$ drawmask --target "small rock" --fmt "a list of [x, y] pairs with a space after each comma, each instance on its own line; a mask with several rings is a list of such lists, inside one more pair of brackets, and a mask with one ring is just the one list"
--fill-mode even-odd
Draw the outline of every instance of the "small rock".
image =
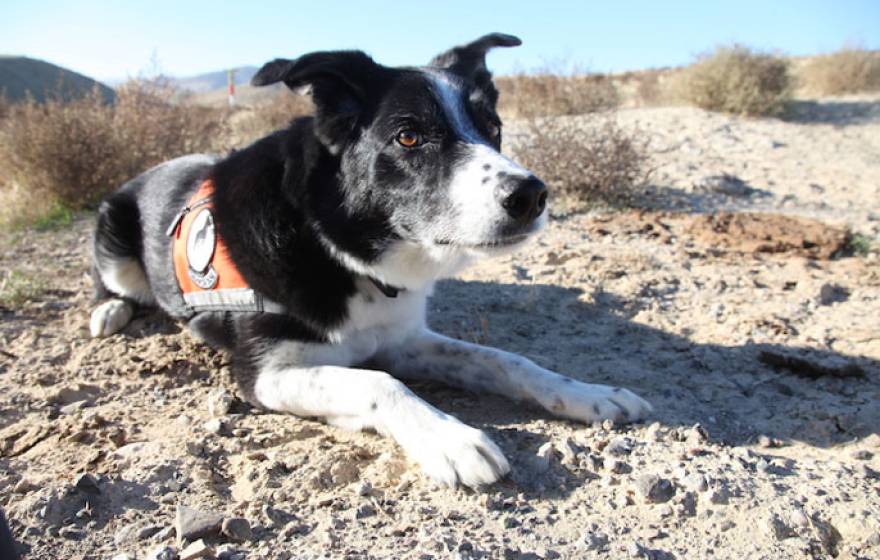
[[138, 540], [145, 540], [151, 538], [162, 530], [162, 528], [158, 526], [154, 525], [146, 525], [139, 528], [136, 532], [136, 536]]
[[701, 424], [696, 424], [687, 432], [686, 441], [691, 445], [699, 445], [708, 442], [709, 438], [709, 434]]
[[796, 536], [796, 532], [790, 527], [776, 514], [772, 514], [767, 522], [766, 528], [768, 533], [777, 540], [782, 540]]
[[791, 525], [795, 527], [805, 528], [810, 526], [810, 521], [805, 512], [800, 507], [796, 507], [790, 512], [790, 517]]
[[667, 501], [675, 495], [675, 487], [670, 481], [653, 474], [646, 474], [637, 478], [635, 482], [635, 488], [637, 493], [648, 503], [662, 503]]
[[692, 473], [681, 480], [681, 485], [687, 490], [700, 493], [708, 490], [708, 482], [704, 474], [698, 473]]
[[594, 524], [592, 529], [584, 535], [583, 540], [587, 550], [593, 550], [600, 551], [606, 548], [609, 543], [609, 537], [604, 533], [598, 530], [597, 526]]
[[851, 293], [849, 289], [843, 286], [836, 284], [831, 284], [827, 283], [822, 285], [820, 289], [819, 299], [820, 305], [827, 306], [837, 303], [846, 302], [849, 298]]
[[873, 458], [873, 453], [869, 451], [862, 449], [864, 450], [854, 450], [851, 454], [853, 459], [865, 461], [869, 460]]
[[376, 514], [376, 509], [370, 504], [363, 504], [357, 508], [355, 515], [356, 519], [361, 519], [372, 516]]
[[234, 400], [233, 396], [223, 389], [217, 389], [208, 394], [208, 410], [210, 415], [215, 418], [225, 416], [231, 412]]
[[225, 432], [225, 423], [222, 419], [218, 418], [213, 418], [203, 423], [203, 428], [208, 432], [214, 434], [220, 434]]
[[625, 462], [617, 459], [613, 459], [608, 462], [607, 467], [610, 472], [617, 474], [624, 474], [632, 471], [631, 467]]
[[223, 516], [215, 512], [206, 512], [185, 506], [177, 505], [175, 525], [178, 539], [192, 540], [218, 533], [222, 527]]
[[138, 523], [132, 523], [134, 524], [125, 525], [118, 529], [114, 534], [113, 540], [116, 546], [119, 547], [128, 543], [133, 542], [138, 539], [138, 533], [142, 526]]
[[91, 494], [99, 494], [100, 490], [97, 479], [92, 475], [88, 473], [83, 473], [75, 480], [75, 487], [79, 490]]
[[622, 436], [612, 440], [605, 449], [604, 452], [608, 454], [621, 456], [630, 454], [634, 445], [632, 439], [626, 436]]
[[153, 536], [153, 540], [156, 541], [161, 542], [171, 538], [175, 535], [176, 530], [174, 526], [168, 526], [158, 532]]
[[722, 486], [723, 487], [710, 488], [704, 495], [705, 499], [710, 503], [720, 505], [726, 505], [729, 501], [729, 493], [726, 488]]
[[212, 548], [205, 543], [203, 539], [200, 539], [193, 542], [179, 553], [179, 560], [193, 560], [201, 558], [209, 558], [214, 556], [214, 552]]
[[363, 481], [358, 487], [357, 494], [364, 497], [371, 495], [373, 491], [373, 488], [371, 483], [367, 481]]
[[64, 538], [72, 540], [78, 540], [82, 539], [85, 535], [84, 531], [75, 525], [71, 525], [60, 528], [59, 535]]
[[70, 415], [75, 413], [85, 408], [91, 404], [88, 400], [79, 400], [66, 405], [60, 407], [59, 410], [60, 413], [66, 415]]
[[662, 441], [663, 435], [661, 431], [662, 427], [659, 422], [654, 422], [646, 429], [645, 436], [648, 441], [657, 442]]
[[644, 557], [644, 552], [643, 547], [638, 543], [634, 541], [631, 541], [627, 544], [626, 549], [627, 553], [634, 558]]
[[125, 552], [117, 554], [110, 559], [112, 560], [136, 560], [134, 559], [136, 558], [128, 553], [123, 553]]
[[240, 517], [232, 517], [234, 518], [225, 519], [222, 523], [221, 529], [222, 533], [231, 539], [239, 543], [251, 541], [253, 537], [253, 532], [249, 522], [245, 519]]
[[758, 472], [766, 473], [770, 470], [770, 463], [766, 459], [762, 458], [756, 462], [755, 467]]
[[565, 437], [556, 447], [562, 457], [561, 463], [565, 465], [571, 465], [576, 464], [576, 457], [579, 450], [570, 437]]
[[145, 557], [145, 560], [177, 560], [177, 555], [176, 550], [170, 546], [160, 545], [151, 550]]
[[599, 455], [591, 453], [584, 458], [583, 463], [584, 461], [583, 467], [594, 472], [596, 472], [604, 468], [604, 459]]
[[39, 489], [41, 487], [27, 479], [21, 478], [13, 487], [13, 492], [17, 494], [27, 494], [34, 491]]
[[547, 442], [540, 446], [536, 454], [533, 462], [534, 470], [540, 473], [546, 472], [551, 468], [552, 457], [554, 453], [554, 448], [552, 442]]

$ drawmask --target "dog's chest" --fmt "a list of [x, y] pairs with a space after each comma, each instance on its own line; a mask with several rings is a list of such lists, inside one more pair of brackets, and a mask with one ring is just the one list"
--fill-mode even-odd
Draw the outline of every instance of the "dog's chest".
[[425, 325], [425, 306], [427, 295], [426, 291], [402, 291], [393, 299], [375, 290], [357, 293], [350, 299], [348, 309], [348, 318], [342, 326], [331, 334], [331, 340], [350, 356], [353, 363], [366, 360], [383, 347], [400, 343], [410, 334]]

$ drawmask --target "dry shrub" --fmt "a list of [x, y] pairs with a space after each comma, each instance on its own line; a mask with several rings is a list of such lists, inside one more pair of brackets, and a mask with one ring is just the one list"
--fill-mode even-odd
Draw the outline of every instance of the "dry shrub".
[[719, 47], [714, 52], [702, 55], [681, 74], [678, 90], [684, 100], [703, 109], [750, 116], [777, 115], [784, 109], [784, 104], [790, 99], [792, 87], [788, 61], [778, 56], [754, 51], [739, 45]]
[[211, 109], [171, 103], [172, 90], [157, 81], [145, 82], [128, 83], [119, 89], [115, 105], [107, 105], [97, 89], [80, 99], [66, 102], [56, 98], [40, 104], [32, 100], [10, 106], [6, 117], [0, 123], [0, 183], [6, 184], [2, 196], [6, 209], [1, 219], [6, 222], [25, 222], [66, 209], [80, 209], [94, 206], [103, 196], [142, 171], [169, 158], [192, 152], [209, 150], [216, 144], [222, 124], [220, 113]]
[[554, 206], [564, 211], [597, 206], [624, 206], [630, 203], [637, 187], [647, 181], [649, 173], [646, 143], [633, 134], [622, 129], [610, 115], [603, 115], [589, 122], [579, 119], [566, 118], [548, 119], [530, 119], [527, 138], [517, 143], [513, 148], [514, 157], [547, 183], [554, 198]]
[[500, 92], [498, 112], [508, 118], [529, 118], [545, 116], [565, 116], [591, 113], [616, 108], [620, 102], [618, 93], [610, 78], [602, 74], [562, 75], [547, 72], [533, 75], [525, 74], [496, 78], [495, 82]]
[[313, 114], [314, 108], [310, 96], [291, 92], [285, 88], [279, 92], [268, 101], [256, 105], [251, 108], [240, 111], [233, 119], [233, 134], [236, 144], [240, 145], [248, 143], [277, 130], [287, 127], [293, 119], [303, 116]]
[[809, 61], [801, 71], [799, 77], [803, 86], [807, 91], [820, 95], [837, 95], [880, 90], [880, 53], [861, 49], [843, 49], [834, 53], [816, 57]]

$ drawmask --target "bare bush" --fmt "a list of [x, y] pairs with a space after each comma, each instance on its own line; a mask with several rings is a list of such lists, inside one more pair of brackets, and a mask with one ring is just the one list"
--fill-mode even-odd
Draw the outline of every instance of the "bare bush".
[[[0, 180], [5, 186], [3, 199], [9, 207], [22, 209], [27, 220], [63, 209], [79, 209], [94, 206], [103, 196], [140, 172], [169, 158], [191, 152], [209, 150], [217, 144], [222, 123], [219, 111], [187, 105], [175, 105], [169, 101], [173, 91], [160, 82], [130, 82], [119, 89], [115, 105], [107, 104], [97, 89], [83, 98], [66, 102], [57, 97], [41, 104], [31, 100], [9, 106], [6, 118], [0, 122], [0, 170], [4, 175]], [[4, 221], [21, 221], [22, 213], [9, 214], [8, 209]]]
[[649, 173], [646, 142], [622, 129], [611, 116], [604, 115], [589, 123], [579, 119], [531, 119], [528, 123], [528, 138], [519, 142], [513, 148], [515, 157], [545, 181], [554, 197], [554, 205], [564, 210], [598, 206], [625, 206], [631, 202], [637, 187], [647, 181]]
[[837, 95], [880, 90], [880, 53], [861, 49], [843, 49], [834, 53], [815, 57], [806, 64], [799, 74], [801, 84], [807, 92], [821, 95]]
[[524, 74], [507, 77], [499, 77], [495, 81], [500, 93], [498, 111], [507, 118], [529, 118], [543, 116], [561, 116], [585, 114], [611, 109], [619, 105], [620, 97], [611, 79], [602, 74], [562, 75], [547, 72], [531, 75]]
[[778, 56], [754, 51], [739, 45], [728, 47], [719, 47], [714, 52], [702, 55], [681, 74], [678, 89], [679, 95], [686, 101], [704, 109], [742, 115], [759, 116], [780, 114], [791, 96], [792, 84], [787, 60]]
[[314, 113], [314, 107], [310, 97], [283, 89], [269, 101], [258, 104], [251, 108], [240, 111], [233, 118], [232, 128], [233, 135], [237, 144], [246, 144], [270, 133], [288, 126], [293, 119]]

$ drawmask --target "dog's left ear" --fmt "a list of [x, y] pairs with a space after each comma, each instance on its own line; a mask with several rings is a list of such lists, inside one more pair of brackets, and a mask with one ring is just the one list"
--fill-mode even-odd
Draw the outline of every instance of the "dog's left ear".
[[447, 70], [474, 82], [479, 87], [485, 90], [491, 95], [493, 104], [497, 99], [497, 92], [492, 84], [491, 75], [486, 66], [485, 57], [488, 51], [496, 47], [512, 47], [521, 45], [521, 41], [517, 36], [499, 33], [491, 33], [465, 45], [455, 47], [433, 58], [429, 65]]
[[262, 86], [283, 82], [293, 90], [309, 84], [316, 109], [316, 132], [324, 144], [334, 153], [338, 153], [357, 127], [362, 118], [369, 110], [377, 89], [383, 87], [385, 74], [389, 69], [376, 63], [362, 51], [329, 51], [306, 54], [294, 60], [276, 59], [265, 64], [252, 78], [251, 85]]

